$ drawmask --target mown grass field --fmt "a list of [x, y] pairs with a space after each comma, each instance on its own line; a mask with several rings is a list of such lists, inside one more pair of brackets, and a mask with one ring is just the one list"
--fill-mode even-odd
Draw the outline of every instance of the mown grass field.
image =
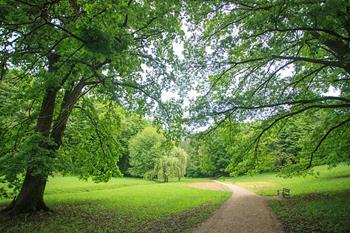
[[344, 165], [340, 165], [335, 168], [330, 169], [326, 166], [315, 167], [315, 172], [320, 175], [313, 176], [286, 178], [277, 177], [274, 173], [249, 176], [245, 176], [234, 178], [225, 178], [225, 182], [231, 182], [251, 190], [261, 195], [268, 196], [276, 195], [277, 189], [286, 188], [290, 189], [291, 196], [289, 199], [275, 200], [270, 200], [269, 203], [273, 210], [282, 222], [285, 232], [289, 233], [300, 232], [321, 232], [343, 233], [350, 232], [350, 166]]
[[[92, 182], [81, 181], [74, 177], [54, 177], [48, 181], [45, 198], [48, 205], [53, 211], [52, 213], [41, 213], [34, 215], [23, 215], [16, 218], [8, 218], [0, 220], [0, 232], [190, 232], [195, 225], [203, 221], [231, 195], [232, 193], [197, 189], [187, 187], [188, 182], [204, 181], [200, 179], [186, 179], [181, 182], [175, 182], [164, 184], [140, 179], [126, 178], [115, 178], [108, 182], [96, 184]], [[9, 200], [1, 200], [0, 205], [4, 205]]]

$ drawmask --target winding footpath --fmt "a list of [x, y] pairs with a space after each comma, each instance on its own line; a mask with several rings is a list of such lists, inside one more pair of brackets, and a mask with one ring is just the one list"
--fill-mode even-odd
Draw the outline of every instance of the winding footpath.
[[215, 182], [224, 186], [234, 193], [209, 219], [198, 226], [194, 231], [194, 233], [280, 233], [282, 232], [280, 224], [266, 203], [266, 200], [252, 192], [236, 185], [215, 181]]

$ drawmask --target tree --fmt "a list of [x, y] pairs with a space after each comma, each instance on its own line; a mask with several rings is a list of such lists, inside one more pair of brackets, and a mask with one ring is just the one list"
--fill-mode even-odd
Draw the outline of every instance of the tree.
[[280, 127], [277, 131], [272, 133], [272, 140], [270, 140], [269, 148], [271, 153], [275, 159], [275, 169], [277, 170], [282, 169], [289, 164], [296, 164], [300, 158], [299, 154], [303, 149], [301, 140], [302, 141], [304, 137], [305, 139], [305, 135], [309, 136], [307, 131], [313, 128], [306, 126], [307, 122], [304, 118], [298, 117], [290, 120], [284, 125]]
[[118, 141], [122, 146], [122, 150], [120, 154], [120, 158], [118, 161], [118, 167], [125, 177], [126, 176], [130, 176], [129, 170], [130, 166], [129, 140], [146, 127], [150, 125], [151, 123], [144, 118], [138, 114], [123, 110], [123, 114], [121, 120], [121, 125], [120, 129], [121, 133], [120, 138], [119, 136]]
[[199, 135], [194, 134], [190, 136], [192, 137], [185, 138], [187, 139], [181, 142], [180, 141], [179, 147], [186, 151], [187, 156], [187, 160], [186, 175], [190, 177], [201, 177], [206, 175], [201, 172], [200, 166], [200, 162], [201, 156], [199, 152], [200, 143], [201, 143], [198, 138], [195, 137]]
[[186, 152], [186, 151], [181, 148], [177, 147], [174, 147], [170, 152], [170, 157], [174, 158], [174, 169], [175, 177], [179, 178], [178, 179], [179, 182], [183, 176], [184, 177], [186, 173], [188, 156]]
[[171, 177], [174, 175], [175, 169], [176, 159], [173, 157], [168, 156], [164, 156], [162, 157], [157, 159], [157, 160], [154, 166], [154, 169], [151, 175], [152, 179], [155, 177], [156, 177], [166, 183], [169, 181], [169, 177]]
[[[4, 174], [6, 181], [11, 182], [10, 177], [25, 177], [19, 193], [7, 210], [9, 214], [14, 214], [48, 209], [43, 198], [47, 177], [54, 171], [53, 164], [59, 156], [58, 151], [62, 144], [65, 130], [71, 113], [81, 97], [87, 93], [101, 97], [108, 96], [131, 109], [147, 110], [160, 97], [161, 85], [169, 85], [170, 79], [161, 80], [169, 74], [165, 64], [172, 55], [172, 41], [176, 32], [180, 29], [178, 13], [181, 5], [171, 1], [94, 1], [36, 1], [28, 2], [8, 0], [0, 4], [0, 32], [1, 36], [0, 45], [1, 82], [28, 83], [36, 88], [32, 95], [34, 115], [30, 110], [30, 119], [35, 118], [35, 125], [27, 135], [22, 134], [21, 143], [1, 157], [4, 163], [17, 168], [5, 170], [13, 172], [16, 170], [17, 174]], [[149, 68], [149, 76], [141, 77], [142, 69], [141, 64], [146, 64]], [[12, 128], [8, 125], [3, 128]]]
[[[333, 119], [338, 117], [336, 112], [331, 114], [327, 111], [319, 111], [306, 112], [290, 118], [270, 129], [260, 141], [258, 151], [251, 150], [252, 146], [257, 135], [261, 132], [261, 128], [264, 123], [263, 121], [240, 122], [227, 120], [223, 122], [221, 121], [216, 124], [211, 128], [201, 133], [201, 140], [197, 140], [200, 150], [197, 150], [198, 157], [191, 157], [190, 164], [193, 158], [201, 164], [195, 168], [201, 171], [204, 175], [214, 176], [226, 173], [233, 176], [255, 173], [270, 172], [278, 172], [282, 176], [298, 175], [305, 172], [303, 169], [310, 158], [310, 153], [324, 137], [324, 133], [327, 128], [328, 124], [332, 124]], [[322, 148], [318, 151], [318, 155], [314, 162], [315, 166], [327, 164], [332, 166], [343, 162], [349, 163], [348, 149], [349, 145], [349, 141], [347, 136], [350, 131], [345, 127], [337, 132], [341, 135], [333, 135], [329, 136], [327, 141], [322, 144]], [[195, 150], [195, 145], [186, 145], [187, 151]], [[199, 135], [194, 135], [190, 140], [194, 140]]]
[[[259, 143], [266, 132], [280, 123], [284, 124], [288, 118], [314, 111], [326, 111], [332, 116], [332, 122], [324, 126], [323, 135], [309, 152], [309, 159], [304, 161], [300, 169], [306, 169], [313, 166], [314, 156], [320, 149], [325, 141], [333, 135], [349, 129], [350, 115], [350, 77], [350, 55], [349, 2], [341, 0], [329, 1], [292, 1], [278, 0], [273, 2], [246, 0], [242, 1], [191, 2], [188, 8], [193, 23], [188, 26], [198, 33], [193, 34], [191, 43], [196, 43], [197, 47], [188, 47], [188, 54], [193, 56], [188, 58], [191, 76], [204, 77], [201, 82], [197, 81], [201, 89], [205, 88], [204, 94], [197, 100], [194, 109], [196, 119], [204, 118], [204, 122], [219, 122], [229, 120], [244, 120], [259, 119], [264, 120], [261, 131], [257, 134], [254, 140], [254, 154], [258, 152]], [[337, 94], [328, 94], [328, 90], [335, 90]]]
[[191, 135], [188, 139], [179, 145], [185, 150], [188, 155], [188, 161], [186, 175], [192, 177], [208, 177], [228, 175], [229, 174], [226, 169], [232, 158], [232, 153], [229, 153], [230, 148], [232, 148], [233, 144], [238, 145], [238, 143], [232, 140], [232, 135], [237, 133], [232, 131], [228, 132], [231, 128], [220, 127], [215, 130], [207, 130], [203, 132]]
[[149, 126], [146, 127], [140, 132], [130, 139], [129, 143], [130, 159], [130, 163], [131, 167], [130, 167], [129, 171], [132, 176], [143, 177], [148, 178], [153, 172], [154, 167], [158, 159], [160, 159], [165, 153], [164, 147], [165, 139], [162, 133], [157, 132], [157, 130], [153, 127]]
[[179, 182], [184, 175], [185, 175], [187, 166], [187, 153], [182, 149], [178, 147], [174, 147], [170, 152], [169, 155], [166, 155], [159, 158], [156, 162], [153, 169], [152, 178], [156, 177], [166, 183], [168, 182], [170, 177], [177, 177], [177, 178]]
[[124, 141], [132, 136], [127, 137], [124, 132], [131, 130], [129, 125], [125, 125], [126, 116], [134, 116], [134, 114], [128, 112], [110, 100], [101, 101], [92, 97], [83, 97], [77, 106], [75, 107], [81, 111], [73, 111], [70, 117], [70, 121], [66, 130], [63, 144], [60, 148], [60, 163], [62, 167], [61, 172], [71, 174], [77, 175], [81, 178], [86, 179], [90, 177], [96, 181], [107, 181], [113, 176], [121, 176], [122, 171], [118, 163], [128, 151], [127, 145]]

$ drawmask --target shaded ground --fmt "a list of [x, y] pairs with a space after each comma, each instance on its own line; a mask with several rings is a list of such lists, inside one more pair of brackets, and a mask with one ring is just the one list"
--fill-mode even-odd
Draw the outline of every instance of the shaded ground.
[[290, 199], [274, 200], [270, 204], [278, 217], [282, 220], [284, 232], [288, 233], [292, 233], [296, 232], [301, 233], [315, 232], [324, 233], [346, 233], [350, 232], [350, 190], [332, 193], [312, 193], [305, 195], [292, 196]]
[[[213, 185], [206, 184], [205, 182], [201, 188], [211, 187], [209, 188], [217, 187], [217, 185], [224, 186], [223, 189], [229, 188], [235, 194], [228, 200], [206, 221], [198, 226], [194, 231], [194, 233], [230, 233], [228, 232], [237, 233], [280, 233], [282, 230], [279, 222], [274, 215], [271, 210], [267, 205], [266, 200], [252, 192], [233, 184], [228, 184], [216, 181]], [[223, 188], [216, 188], [219, 190]]]
[[177, 233], [191, 232], [192, 227], [198, 224], [208, 217], [218, 206], [211, 203], [177, 214], [173, 214], [165, 218], [157, 220], [151, 220], [147, 221], [140, 219], [136, 222], [135, 219], [129, 219], [121, 213], [109, 210], [92, 208], [90, 209], [82, 208], [72, 205], [64, 205], [54, 209], [54, 212], [40, 212], [33, 214], [24, 214], [14, 217], [8, 217], [0, 214], [0, 232], [8, 233], [29, 232], [85, 232], [99, 232], [128, 233], [151, 233], [166, 232]]

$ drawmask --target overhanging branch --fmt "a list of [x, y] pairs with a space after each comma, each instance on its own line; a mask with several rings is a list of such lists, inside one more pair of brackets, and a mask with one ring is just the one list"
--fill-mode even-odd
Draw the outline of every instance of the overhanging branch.
[[313, 159], [315, 152], [317, 152], [319, 148], [322, 144], [327, 138], [331, 133], [333, 131], [336, 129], [341, 127], [350, 122], [350, 118], [346, 119], [348, 120], [343, 121], [336, 125], [330, 128], [326, 133], [321, 139], [317, 145], [314, 150], [311, 154], [309, 163], [306, 169], [307, 169], [311, 168], [313, 160]]
[[232, 111], [237, 109], [250, 110], [254, 110], [267, 108], [271, 108], [285, 105], [289, 105], [306, 104], [315, 103], [324, 101], [328, 101], [332, 100], [346, 102], [346, 104], [342, 104], [324, 105], [317, 105], [321, 108], [343, 108], [350, 107], [350, 99], [342, 97], [332, 96], [324, 96], [326, 97], [322, 97], [308, 100], [306, 99], [291, 101], [287, 101], [271, 104], [262, 105], [254, 106], [234, 106], [228, 109], [218, 112], [214, 112], [213, 115], [215, 115], [224, 114]]
[[319, 59], [315, 59], [306, 57], [292, 56], [288, 56], [272, 55], [272, 58], [275, 59], [287, 60], [298, 61], [310, 62], [311, 63], [320, 64], [324, 65], [337, 67], [342, 68], [346, 68], [341, 62], [328, 60]]

